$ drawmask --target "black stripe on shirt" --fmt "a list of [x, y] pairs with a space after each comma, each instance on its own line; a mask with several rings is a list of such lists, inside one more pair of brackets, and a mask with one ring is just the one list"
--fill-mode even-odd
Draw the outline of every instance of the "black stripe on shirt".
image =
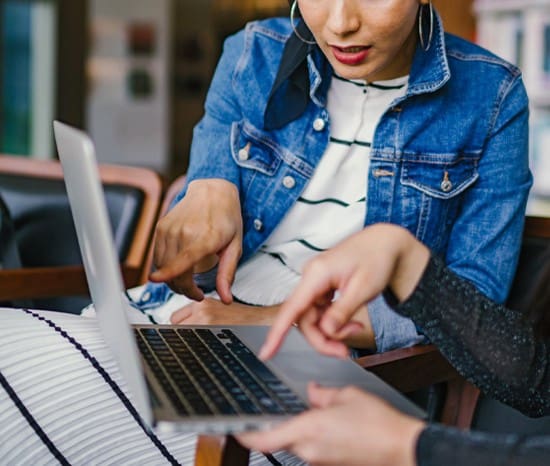
[[338, 80], [345, 82], [347, 82], [359, 87], [370, 87], [381, 90], [395, 90], [402, 89], [406, 84], [392, 85], [385, 85], [374, 82], [368, 83], [363, 83], [351, 80], [346, 79], [333, 73], [333, 77]]
[[333, 78], [337, 79], [337, 80], [349, 83], [354, 85], [358, 87], [366, 87], [366, 83], [363, 83], [350, 80], [344, 78], [333, 73]]
[[288, 267], [285, 261], [280, 254], [270, 252], [268, 255], [279, 261], [283, 265], [287, 267]]
[[181, 465], [167, 449], [158, 437], [148, 428], [131, 402], [105, 369], [100, 364], [98, 360], [93, 356], [75, 339], [64, 330], [52, 321], [27, 309], [22, 310], [32, 316], [45, 323], [73, 345], [91, 364], [115, 393], [137, 423], [165, 458], [173, 465]]
[[57, 448], [35, 419], [19, 397], [4, 375], [0, 371], [0, 384], [22, 415], [44, 444], [60, 464], [70, 466], [70, 463]]
[[300, 202], [311, 205], [316, 205], [326, 203], [331, 203], [339, 205], [345, 207], [349, 207], [350, 204], [347, 203], [341, 200], [333, 198], [328, 198], [317, 200], [312, 200], [306, 199], [302, 197], [299, 197], [297, 201]]
[[370, 142], [354, 140], [354, 141], [345, 140], [339, 139], [332, 137], [329, 138], [330, 142], [337, 144], [345, 145], [348, 146], [357, 145], [365, 147], [371, 147], [371, 143]]
[[383, 90], [396, 90], [401, 89], [406, 86], [405, 85], [405, 84], [396, 85], [392, 86], [388, 85], [384, 85], [375, 83], [369, 83], [368, 86], [376, 89]]
[[322, 252], [326, 250], [318, 247], [310, 243], [303, 239], [299, 239], [298, 242], [309, 249], [319, 252]]

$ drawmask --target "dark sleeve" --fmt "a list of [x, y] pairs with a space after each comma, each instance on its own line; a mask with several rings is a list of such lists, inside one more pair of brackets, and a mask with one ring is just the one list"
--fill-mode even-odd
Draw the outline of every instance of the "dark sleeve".
[[443, 465], [468, 466], [490, 466], [494, 465], [519, 466], [548, 466], [550, 457], [550, 436], [538, 436], [522, 437], [511, 434], [495, 434], [461, 431], [457, 429], [436, 425], [429, 425], [421, 434], [417, 443], [416, 456], [418, 466], [439, 466]]
[[535, 338], [533, 328], [521, 313], [496, 304], [478, 291], [476, 287], [448, 270], [439, 258], [432, 257], [416, 290], [406, 301], [394, 307], [397, 312], [413, 319], [423, 332], [461, 374], [487, 394], [531, 416], [541, 416], [550, 414], [550, 339], [543, 340]]

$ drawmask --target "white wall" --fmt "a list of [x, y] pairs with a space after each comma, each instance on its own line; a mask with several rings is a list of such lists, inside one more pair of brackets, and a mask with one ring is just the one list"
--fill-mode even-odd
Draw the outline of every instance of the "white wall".
[[[171, 10], [171, 0], [90, 0], [91, 47], [87, 67], [89, 90], [87, 98], [87, 128], [96, 144], [99, 162], [146, 166], [165, 173], [169, 166], [170, 137], [169, 102], [169, 69]], [[149, 56], [134, 56], [128, 49], [128, 27], [140, 23], [145, 23], [153, 29], [155, 38], [154, 52]], [[129, 73], [137, 69], [145, 71], [151, 78], [153, 92], [147, 97], [137, 97], [131, 93], [128, 84]]]

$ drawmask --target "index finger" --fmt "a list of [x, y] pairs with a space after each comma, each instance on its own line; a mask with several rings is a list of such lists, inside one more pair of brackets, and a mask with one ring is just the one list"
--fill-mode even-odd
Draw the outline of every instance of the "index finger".
[[301, 280], [286, 302], [283, 303], [275, 321], [271, 327], [267, 335], [266, 340], [260, 351], [259, 355], [261, 359], [268, 359], [272, 357], [276, 354], [290, 329], [295, 322], [313, 306], [318, 299], [324, 298], [327, 293], [333, 290], [330, 281], [325, 279], [320, 279], [306, 274], [302, 276]]
[[191, 273], [195, 264], [208, 254], [203, 248], [195, 249], [190, 248], [182, 251], [171, 260], [150, 274], [150, 280], [156, 282], [167, 282], [187, 273]]

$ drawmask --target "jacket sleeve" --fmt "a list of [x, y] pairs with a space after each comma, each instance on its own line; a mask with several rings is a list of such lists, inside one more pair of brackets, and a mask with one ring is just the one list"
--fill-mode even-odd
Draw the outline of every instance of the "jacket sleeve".
[[522, 313], [508, 309], [488, 299], [472, 284], [448, 270], [440, 258], [432, 258], [415, 292], [404, 302], [394, 308], [400, 313], [413, 319], [416, 324], [421, 326], [426, 335], [457, 370], [486, 394], [515, 408], [530, 416], [541, 416], [550, 414], [550, 338], [540, 339], [536, 338], [533, 326]]
[[475, 432], [466, 432], [451, 428], [435, 425], [429, 425], [421, 434], [417, 444], [416, 457], [418, 466], [438, 466], [442, 465], [473, 466], [505, 465], [510, 466], [540, 466], [547, 465], [550, 457], [550, 436], [534, 436], [528, 437], [509, 434], [494, 434]]
[[[233, 160], [231, 150], [231, 131], [233, 122], [242, 120], [242, 112], [234, 91], [235, 80], [234, 75], [245, 46], [245, 32], [241, 31], [235, 35], [230, 37], [225, 41], [223, 51], [215, 71], [205, 102], [205, 113], [194, 129], [190, 155], [190, 163], [187, 175], [188, 182], [198, 179], [220, 178], [232, 182], [239, 188], [239, 172], [237, 164]], [[185, 188], [177, 197], [176, 202], [180, 201], [185, 192]]]
[[486, 140], [478, 168], [479, 178], [473, 186], [465, 192], [460, 213], [453, 226], [446, 255], [446, 262], [453, 271], [476, 284], [479, 290], [495, 301], [503, 303], [508, 295], [518, 261], [528, 194], [532, 183], [528, 157], [528, 101], [521, 75], [517, 74], [514, 79], [502, 82], [499, 97], [494, 106], [492, 128]]

